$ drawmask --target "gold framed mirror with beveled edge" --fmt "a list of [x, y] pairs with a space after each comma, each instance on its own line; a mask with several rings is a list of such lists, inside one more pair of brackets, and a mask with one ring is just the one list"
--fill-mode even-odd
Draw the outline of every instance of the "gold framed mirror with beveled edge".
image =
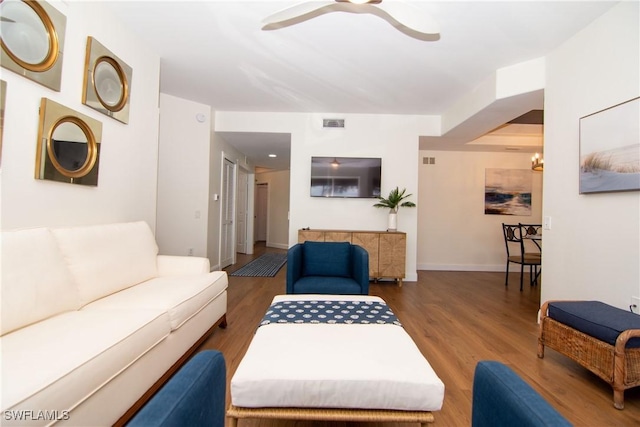
[[60, 91], [62, 72], [63, 52], [66, 27], [66, 17], [56, 9], [45, 2], [28, 0], [1, 0], [0, 5], [0, 63], [3, 67], [56, 91]]
[[132, 68], [125, 63], [100, 43], [94, 37], [88, 37], [87, 42], [85, 66], [85, 72], [82, 102], [86, 105], [100, 112], [126, 124], [129, 118], [129, 108]]
[[40, 109], [40, 118], [37, 147], [35, 178], [82, 185], [97, 186], [98, 178], [101, 138], [102, 134], [102, 123], [96, 120], [46, 98], [42, 98]]

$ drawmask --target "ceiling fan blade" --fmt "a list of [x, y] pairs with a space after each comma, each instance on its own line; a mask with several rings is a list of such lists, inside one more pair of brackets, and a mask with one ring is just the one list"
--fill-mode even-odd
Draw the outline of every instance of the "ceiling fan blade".
[[327, 0], [325, 1], [309, 1], [285, 8], [263, 19], [263, 30], [272, 30], [284, 27], [305, 21], [315, 16], [322, 14], [322, 9], [337, 4], [332, 0]]
[[384, 11], [394, 20], [399, 24], [407, 29], [426, 36], [434, 36], [439, 35], [440, 31], [439, 24], [430, 14], [423, 10], [405, 3], [394, 1], [384, 1], [375, 6], [379, 9]]

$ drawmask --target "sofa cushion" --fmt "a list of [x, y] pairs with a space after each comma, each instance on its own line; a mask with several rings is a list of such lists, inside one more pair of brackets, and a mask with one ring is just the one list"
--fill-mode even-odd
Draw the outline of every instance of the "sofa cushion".
[[[624, 331], [628, 329], [640, 329], [640, 315], [611, 306], [599, 301], [557, 301], [549, 303], [549, 317], [586, 334], [615, 346], [617, 337]], [[640, 348], [640, 338], [631, 338], [627, 343], [626, 348]]]
[[88, 311], [74, 311], [61, 314], [6, 335], [0, 338], [2, 349], [2, 391], [1, 410], [12, 409], [46, 409], [62, 411], [71, 409], [95, 393], [104, 385], [168, 336], [170, 332], [168, 315], [160, 310], [137, 310]]
[[78, 284], [81, 306], [157, 276], [157, 260], [158, 248], [149, 226], [144, 222], [133, 222], [102, 225], [52, 229], [67, 263]]
[[303, 243], [303, 276], [322, 276], [345, 277], [350, 277], [350, 261], [351, 245], [347, 242], [319, 242], [307, 241]]
[[310, 276], [306, 276], [299, 279], [294, 285], [294, 294], [323, 294], [346, 295], [362, 294], [362, 290], [360, 284], [353, 279], [340, 277]]
[[53, 234], [45, 228], [2, 232], [1, 316], [1, 335], [63, 312], [78, 309], [80, 305], [78, 288], [64, 261]]
[[171, 276], [155, 278], [130, 288], [121, 291], [96, 301], [84, 307], [81, 311], [153, 309], [162, 310], [168, 313], [172, 330], [176, 330], [208, 304], [212, 300], [226, 290], [228, 284], [227, 273], [219, 270], [210, 273], [184, 276]]

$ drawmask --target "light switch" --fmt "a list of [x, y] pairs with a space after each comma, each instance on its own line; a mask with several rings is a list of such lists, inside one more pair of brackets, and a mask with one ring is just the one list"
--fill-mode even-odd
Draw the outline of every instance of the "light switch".
[[549, 216], [545, 216], [543, 220], [543, 229], [546, 230], [550, 230], [551, 228], [551, 217]]

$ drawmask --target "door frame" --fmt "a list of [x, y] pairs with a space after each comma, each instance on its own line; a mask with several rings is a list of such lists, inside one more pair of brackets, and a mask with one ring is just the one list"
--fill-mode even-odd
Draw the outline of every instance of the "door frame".
[[[219, 257], [218, 264], [222, 269], [223, 249], [223, 240], [224, 228], [223, 224], [224, 220], [224, 211], [223, 209], [224, 203], [229, 203], [229, 195], [233, 193], [233, 202], [231, 206], [232, 211], [231, 216], [235, 222], [236, 210], [235, 196], [237, 191], [236, 187], [237, 183], [237, 172], [238, 164], [232, 159], [227, 157], [225, 153], [221, 152], [221, 180], [220, 184], [221, 190], [220, 218], [219, 225]], [[232, 168], [231, 177], [231, 184], [229, 193], [228, 195], [224, 185], [225, 165], [226, 160], [230, 163]], [[236, 239], [235, 224], [231, 228], [231, 240], [230, 244], [231, 248], [231, 255], [232, 265], [236, 263]], [[222, 199], [226, 197], [226, 201]]]

